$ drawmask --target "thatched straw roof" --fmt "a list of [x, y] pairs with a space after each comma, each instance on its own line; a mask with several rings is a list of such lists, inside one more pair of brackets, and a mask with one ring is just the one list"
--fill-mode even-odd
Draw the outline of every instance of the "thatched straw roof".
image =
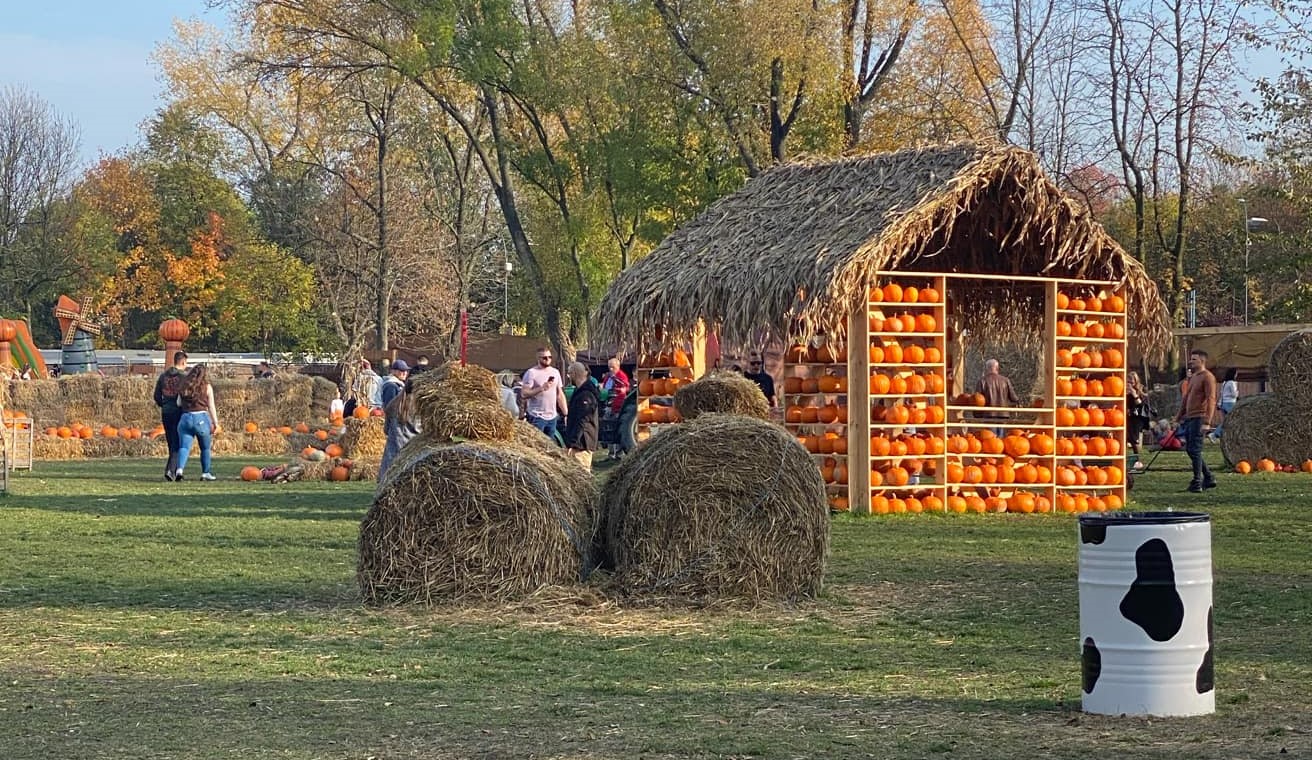
[[[1170, 344], [1169, 316], [1149, 275], [1105, 231], [1082, 206], [1045, 176], [1035, 155], [1022, 149], [965, 144], [821, 162], [782, 165], [757, 177], [667, 237], [653, 252], [621, 274], [607, 291], [593, 323], [594, 342], [648, 351], [688, 339], [702, 320], [730, 344], [749, 345], [765, 333], [789, 340], [844, 332], [847, 314], [862, 302], [878, 270], [1044, 276], [1111, 281], [1124, 284], [1133, 336], [1147, 356], [1162, 356]], [[976, 334], [1004, 338], [1027, 326], [1031, 335], [1039, 302], [1033, 293], [1009, 292], [1004, 282], [970, 298], [969, 323]]]

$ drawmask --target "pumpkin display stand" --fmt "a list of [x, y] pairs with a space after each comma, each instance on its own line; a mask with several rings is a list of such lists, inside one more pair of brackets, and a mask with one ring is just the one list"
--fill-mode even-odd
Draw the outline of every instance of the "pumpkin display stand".
[[[865, 314], [851, 318], [847, 342], [864, 350], [847, 352], [845, 394], [830, 402], [814, 378], [818, 370], [831, 377], [837, 372], [797, 358], [815, 359], [815, 348], [794, 347], [789, 353], [785, 416], [805, 446], [819, 458], [835, 510], [852, 506], [878, 514], [931, 511], [974, 512], [1076, 512], [1118, 509], [1125, 504], [1125, 303], [1112, 282], [1010, 277], [1007, 287], [1024, 296], [1026, 303], [1042, 309], [1045, 367], [1039, 396], [1020, 407], [989, 407], [980, 393], [951, 394], [952, 381], [963, 373], [961, 344], [948, 334], [958, 304], [968, 301], [975, 288], [995, 280], [988, 276], [880, 272], [877, 284], [870, 289]], [[832, 412], [820, 417], [831, 404], [843, 410], [843, 429]]]

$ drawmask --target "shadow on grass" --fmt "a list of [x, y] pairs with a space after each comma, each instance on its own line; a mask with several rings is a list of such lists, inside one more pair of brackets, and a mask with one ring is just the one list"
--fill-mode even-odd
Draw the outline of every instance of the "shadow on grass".
[[1297, 716], [1248, 704], [1213, 716], [1169, 721], [1084, 715], [1074, 688], [1050, 698], [1009, 697], [988, 699], [848, 693], [825, 689], [801, 693], [788, 687], [763, 687], [743, 681], [703, 686], [680, 684], [676, 679], [647, 682], [618, 673], [579, 672], [582, 683], [554, 680], [535, 684], [503, 677], [499, 682], [476, 682], [457, 673], [431, 673], [417, 665], [405, 672], [381, 671], [366, 677], [317, 677], [292, 674], [280, 679], [163, 679], [132, 676], [69, 678], [5, 669], [6, 699], [14, 708], [7, 719], [7, 759], [141, 757], [229, 758], [235, 755], [332, 759], [378, 755], [393, 758], [645, 757], [650, 758], [924, 757], [995, 758], [1016, 755], [1066, 759], [1091, 757], [1203, 759], [1280, 755], [1295, 757], [1312, 747], [1306, 732], [1288, 730]]

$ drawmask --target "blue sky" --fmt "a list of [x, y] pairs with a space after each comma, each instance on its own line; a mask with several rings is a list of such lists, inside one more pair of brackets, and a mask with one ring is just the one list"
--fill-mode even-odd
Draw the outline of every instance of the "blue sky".
[[162, 85], [150, 58], [157, 44], [171, 38], [173, 18], [201, 18], [216, 24], [224, 20], [223, 14], [206, 8], [206, 0], [0, 0], [0, 87], [19, 86], [38, 95], [60, 113], [72, 118], [81, 129], [83, 162], [91, 164], [102, 154], [111, 154], [139, 141], [138, 127], [159, 108]]

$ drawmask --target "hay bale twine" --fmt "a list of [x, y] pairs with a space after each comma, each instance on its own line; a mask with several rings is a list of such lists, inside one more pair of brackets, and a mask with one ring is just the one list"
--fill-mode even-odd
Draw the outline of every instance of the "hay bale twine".
[[543, 587], [579, 582], [586, 570], [585, 559], [591, 539], [595, 490], [581, 468], [570, 469], [535, 451], [512, 444], [465, 443], [426, 447], [414, 461], [393, 463], [376, 492], [374, 502], [361, 524], [357, 577], [364, 600], [369, 604], [430, 603], [463, 599], [503, 600], [524, 597]]
[[[1291, 332], [1273, 348], [1268, 361], [1268, 376], [1274, 393], [1279, 395], [1286, 406], [1301, 411], [1312, 410], [1312, 328]], [[1229, 429], [1227, 420], [1226, 434]]]
[[716, 372], [707, 375], [689, 384], [680, 386], [674, 395], [674, 404], [684, 421], [688, 421], [706, 413], [720, 413], [742, 415], [765, 420], [770, 417], [770, 407], [758, 385], [753, 381], [739, 374], [730, 372]]
[[821, 588], [829, 541], [829, 513], [823, 480], [810, 455], [783, 428], [764, 421], [735, 415], [704, 414], [652, 438], [622, 462], [603, 487], [601, 519], [605, 525], [598, 558], [614, 571], [613, 582], [622, 593], [703, 599], [792, 600], [814, 597]]
[[1223, 454], [1227, 463], [1232, 466], [1242, 460], [1255, 463], [1264, 457], [1280, 463], [1297, 464], [1312, 457], [1312, 435], [1303, 426], [1289, 423], [1296, 416], [1283, 394], [1261, 393], [1240, 398], [1233, 410], [1226, 416], [1221, 441]]

